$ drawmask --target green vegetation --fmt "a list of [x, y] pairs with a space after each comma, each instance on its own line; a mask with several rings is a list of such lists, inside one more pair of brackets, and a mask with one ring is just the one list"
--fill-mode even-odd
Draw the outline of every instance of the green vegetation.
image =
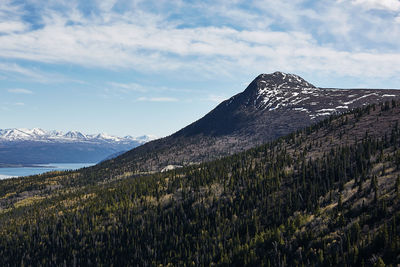
[[126, 173], [116, 169], [109, 163], [75, 172], [60, 172], [25, 178], [0, 181], [0, 258], [3, 265], [46, 266], [52, 265], [83, 266], [90, 265], [119, 266], [124, 265], [199, 266], [219, 265], [254, 266], [383, 266], [400, 264], [400, 129], [397, 122], [400, 114], [399, 103], [386, 103], [378, 108], [374, 105], [330, 118], [310, 127], [248, 151], [208, 163], [186, 167], [163, 173], [135, 176], [133, 169]]

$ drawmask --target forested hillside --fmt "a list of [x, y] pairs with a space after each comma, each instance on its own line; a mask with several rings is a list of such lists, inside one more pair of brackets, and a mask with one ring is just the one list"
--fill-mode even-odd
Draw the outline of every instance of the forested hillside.
[[202, 266], [217, 265], [254, 266], [258, 265], [273, 266], [394, 266], [400, 262], [400, 102], [392, 101], [356, 109], [342, 115], [336, 115], [309, 127], [247, 151], [214, 161], [165, 172], [139, 176], [114, 169], [111, 162], [103, 163], [102, 168], [85, 169], [74, 172], [61, 172], [23, 178], [0, 181], [0, 258], [4, 266], [13, 265], [52, 266], [56, 265], [77, 266], [97, 265], [110, 266], [132, 265], [143, 266]]

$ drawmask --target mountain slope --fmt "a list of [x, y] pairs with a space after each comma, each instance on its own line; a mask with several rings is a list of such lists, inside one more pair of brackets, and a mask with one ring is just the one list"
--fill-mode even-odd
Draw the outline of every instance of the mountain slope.
[[370, 105], [339, 116], [334, 116], [285, 137], [250, 150], [211, 162], [167, 172], [119, 180], [105, 180], [97, 184], [89, 184], [104, 174], [89, 168], [76, 172], [66, 172], [0, 181], [0, 255], [5, 265], [93, 265], [146, 266], [150, 265], [175, 266], [193, 265], [244, 266], [371, 266], [397, 265], [400, 261], [400, 127], [400, 102], [391, 101], [380, 105]]
[[388, 100], [395, 97], [400, 97], [400, 90], [358, 89], [334, 89], [318, 88], [296, 75], [277, 72], [270, 74], [262, 74], [255, 78], [244, 91], [223, 102], [202, 118], [170, 136], [147, 143], [120, 156], [111, 163], [119, 168], [136, 172], [159, 171], [168, 165], [178, 165], [182, 166], [206, 161], [245, 150], [289, 133], [318, 121], [332, 114], [348, 111], [350, 109], [368, 104]]
[[131, 149], [150, 140], [150, 138], [145, 136], [136, 138], [129, 136], [123, 137], [119, 137], [102, 134], [87, 135], [76, 131], [70, 131], [65, 134], [59, 131], [46, 131], [38, 128], [30, 129], [22, 129], [15, 128], [13, 129], [0, 129], [0, 163], [5, 164], [32, 164], [55, 163], [97, 162], [104, 159], [112, 154]]

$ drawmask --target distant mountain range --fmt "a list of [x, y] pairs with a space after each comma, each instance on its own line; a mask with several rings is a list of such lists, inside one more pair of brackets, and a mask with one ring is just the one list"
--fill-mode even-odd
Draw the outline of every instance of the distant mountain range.
[[123, 151], [129, 150], [155, 138], [147, 135], [137, 137], [128, 136], [122, 137], [113, 136], [102, 133], [100, 134], [86, 134], [76, 131], [69, 131], [65, 133], [58, 131], [47, 131], [37, 128], [29, 129], [17, 128], [11, 129], [0, 129], [0, 165], [27, 164], [60, 163], [73, 163], [80, 162], [95, 163], [110, 157], [113, 154], [117, 155]]
[[104, 133], [98, 134], [84, 134], [78, 131], [69, 131], [65, 133], [56, 130], [50, 131], [46, 131], [39, 128], [28, 129], [22, 128], [13, 128], [11, 129], [0, 129], [0, 142], [15, 141], [32, 141], [55, 142], [106, 142], [129, 143], [134, 142], [143, 143], [148, 141], [154, 139], [154, 136], [142, 135], [144, 136], [134, 137], [130, 136], [120, 137], [109, 135]]
[[400, 90], [386, 89], [348, 89], [318, 88], [297, 75], [278, 72], [268, 74], [262, 74], [256, 77], [244, 91], [223, 102], [202, 118], [170, 136], [149, 142], [126, 153], [112, 160], [113, 166], [122, 170], [138, 173], [152, 171], [159, 171], [169, 166], [183, 166], [206, 161], [242, 151], [290, 133], [334, 114], [345, 112], [356, 107], [360, 107], [370, 103], [375, 103], [390, 100], [400, 96]]

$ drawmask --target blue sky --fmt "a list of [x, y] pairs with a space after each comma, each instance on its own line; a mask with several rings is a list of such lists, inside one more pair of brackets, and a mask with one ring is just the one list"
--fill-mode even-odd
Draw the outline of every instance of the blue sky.
[[280, 71], [298, 74], [316, 86], [352, 88], [400, 88], [400, 0], [325, 0], [317, 1], [295, 0], [216, 0], [212, 1], [120, 0], [80, 0], [51, 1], [31, 0], [0, 0], [0, 128], [20, 127], [64, 130], [77, 130], [87, 133], [104, 132], [117, 135], [137, 135], [149, 134], [164, 136], [172, 133], [204, 115], [224, 99], [242, 91], [258, 74]]

